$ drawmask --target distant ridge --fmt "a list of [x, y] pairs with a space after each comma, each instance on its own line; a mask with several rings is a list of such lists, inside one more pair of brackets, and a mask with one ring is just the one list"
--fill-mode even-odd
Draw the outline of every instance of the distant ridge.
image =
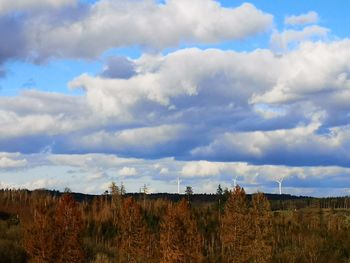
[[[151, 193], [147, 195], [147, 199], [152, 200], [160, 199], [164, 199], [172, 201], [179, 201], [184, 198], [188, 198], [186, 194], [168, 193]], [[280, 195], [281, 194], [264, 193], [268, 200], [275, 201], [284, 200], [312, 199], [315, 197], [305, 196], [297, 196], [288, 194], [284, 194]], [[193, 202], [214, 202], [218, 200], [218, 194], [204, 194], [192, 194], [189, 199]], [[76, 201], [89, 201], [97, 197], [105, 195], [103, 194], [98, 195], [94, 194], [88, 194], [72, 192], [71, 193]], [[65, 193], [57, 190], [39, 189], [29, 191], [31, 190], [22, 190], [30, 193], [37, 192], [44, 192], [54, 196], [60, 196]], [[126, 193], [125, 196], [128, 197], [132, 197], [136, 199], [143, 198], [144, 194], [142, 193]], [[252, 194], [247, 194], [247, 198], [251, 199]], [[109, 196], [108, 194], [105, 196]]]

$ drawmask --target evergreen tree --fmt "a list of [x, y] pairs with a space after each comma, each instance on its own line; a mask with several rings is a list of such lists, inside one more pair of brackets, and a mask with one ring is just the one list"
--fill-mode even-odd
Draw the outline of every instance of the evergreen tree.
[[76, 263], [83, 262], [84, 258], [84, 255], [81, 242], [81, 233], [83, 229], [83, 223], [81, 218], [81, 214], [79, 210], [78, 205], [70, 194], [64, 194], [60, 199], [57, 206], [55, 214], [55, 235], [57, 238], [56, 245], [58, 252], [57, 258], [55, 262], [60, 263]]
[[223, 190], [220, 184], [219, 183], [216, 193], [219, 197], [223, 195]]
[[56, 262], [58, 252], [56, 246], [56, 236], [54, 224], [54, 214], [53, 203], [40, 197], [35, 201], [34, 208], [33, 222], [29, 223], [25, 226], [24, 237], [24, 246], [26, 251], [29, 256], [29, 262], [48, 263], [52, 263]]
[[221, 221], [220, 230], [220, 234], [222, 246], [222, 262], [232, 262], [236, 263], [243, 262], [247, 262], [250, 256], [250, 246], [252, 238], [251, 226], [250, 221], [249, 211], [247, 203], [246, 196], [244, 189], [237, 185], [234, 191], [230, 195], [225, 205], [225, 209]]
[[149, 239], [149, 233], [145, 222], [143, 218], [141, 206], [135, 202], [132, 198], [128, 198], [123, 201], [123, 217], [121, 217], [120, 228], [120, 237], [119, 255], [120, 253], [119, 262], [128, 262], [147, 262], [147, 258], [149, 257], [148, 252], [149, 251], [148, 246], [151, 245], [148, 241]]
[[250, 229], [254, 231], [253, 236], [254, 240], [251, 244], [251, 262], [260, 263], [271, 262], [272, 258], [272, 222], [270, 205], [268, 201], [262, 193], [258, 193], [253, 195], [252, 201], [251, 222], [252, 224]]
[[201, 262], [203, 258], [201, 237], [198, 232], [196, 222], [191, 213], [190, 207], [186, 201], [182, 200], [177, 206], [168, 205], [167, 212], [161, 224], [160, 240], [161, 260], [162, 263], [194, 263]]
[[40, 201], [36, 206], [34, 212], [34, 222], [26, 227], [24, 245], [28, 254], [30, 257], [30, 262], [41, 263], [78, 263], [83, 262], [84, 256], [81, 244], [80, 236], [83, 226], [80, 213], [76, 203], [71, 195], [66, 194], [61, 197], [56, 207], [54, 202], [48, 202], [48, 199]]

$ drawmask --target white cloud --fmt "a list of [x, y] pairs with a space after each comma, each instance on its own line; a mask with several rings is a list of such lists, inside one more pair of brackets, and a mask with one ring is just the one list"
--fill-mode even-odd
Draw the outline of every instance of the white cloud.
[[127, 150], [138, 149], [140, 150], [158, 145], [167, 143], [174, 140], [180, 136], [183, 128], [181, 125], [161, 125], [161, 126], [126, 129], [121, 131], [115, 132], [110, 132], [102, 131], [86, 135], [76, 139], [77, 140], [73, 143], [79, 146], [82, 146], [88, 149], [113, 150]]
[[[180, 174], [183, 181], [206, 191], [216, 189], [214, 182], [201, 187], [198, 178], [202, 178], [204, 183], [220, 181], [231, 182], [232, 176], [239, 176], [239, 181], [254, 190], [281, 176], [287, 177], [291, 185], [305, 183], [306, 187], [322, 185], [316, 178], [325, 178], [338, 186], [349, 178], [350, 146], [350, 39], [331, 41], [328, 37], [329, 29], [316, 25], [319, 19], [315, 12], [285, 18], [286, 30], [272, 33], [271, 42], [276, 50], [260, 49], [244, 52], [192, 48], [154, 54], [164, 48], [188, 44], [209, 44], [242, 39], [268, 30], [272, 24], [273, 17], [249, 4], [228, 8], [213, 0], [169, 0], [162, 4], [152, 1], [123, 1], [101, 0], [89, 5], [72, 0], [52, 1], [4, 1], [0, 0], [0, 24], [0, 31], [8, 37], [0, 43], [0, 64], [11, 58], [29, 59], [68, 58], [95, 58], [112, 48], [135, 46], [151, 52], [136, 59], [116, 58], [109, 61], [98, 77], [82, 73], [68, 84], [73, 89], [83, 87], [84, 94], [76, 96], [29, 90], [12, 97], [0, 97], [0, 148], [4, 151], [39, 152], [48, 149], [39, 154], [0, 153], [0, 168], [5, 174], [1, 180], [8, 180], [7, 170], [22, 167], [29, 169], [42, 166], [78, 170], [64, 177], [86, 179], [81, 186], [77, 180], [76, 185], [82, 189], [92, 189], [90, 183], [97, 180], [103, 188], [103, 180], [110, 180], [116, 175], [124, 176], [130, 184], [142, 179], [167, 185]], [[50, 185], [47, 179], [38, 178], [23, 186], [36, 187]], [[12, 12], [23, 12], [23, 16], [7, 16]], [[50, 182], [63, 185], [63, 180]], [[21, 173], [23, 169], [15, 169], [16, 173]]]
[[15, 153], [11, 152], [12, 153], [8, 152], [0, 152], [0, 158], [7, 157], [12, 158], [16, 158], [21, 156], [22, 155], [18, 152]]
[[[24, 90], [20, 92], [20, 94], [15, 97], [8, 97], [2, 96], [0, 100], [0, 108], [4, 110], [12, 111], [17, 112], [21, 115], [30, 114], [42, 114], [43, 112], [54, 115], [54, 114], [69, 113], [76, 112], [80, 114], [89, 110], [86, 107], [85, 100], [77, 96], [73, 96], [52, 92], [45, 92], [33, 89], [31, 90]], [[63, 109], [62, 104], [66, 105]]]
[[206, 161], [199, 161], [197, 162], [190, 162], [185, 165], [182, 169], [181, 173], [182, 175], [191, 177], [192, 175], [193, 177], [200, 176], [212, 176], [219, 175], [220, 171], [220, 165]]
[[138, 163], [140, 160], [133, 158], [124, 158], [118, 157], [114, 155], [100, 154], [56, 154], [54, 155], [50, 155], [45, 157], [49, 163], [59, 166], [68, 166], [86, 168], [98, 168], [103, 167], [107, 169], [115, 167], [119, 165], [124, 165], [130, 163]]
[[265, 104], [260, 104], [258, 103], [254, 105], [254, 110], [265, 119], [271, 119], [279, 117], [284, 116], [286, 113], [284, 109], [279, 107], [271, 107]]
[[[43, 114], [24, 116], [19, 116], [15, 113], [12, 112], [0, 111], [0, 123], [7, 127], [7, 132], [0, 135], [0, 138], [9, 138], [14, 137], [29, 136], [44, 133], [49, 134], [56, 134], [60, 130], [64, 128], [64, 122], [62, 122], [62, 116], [56, 116], [54, 117], [47, 114]], [[66, 124], [70, 125], [73, 123], [68, 123]]]
[[[173, 105], [171, 101], [180, 98], [189, 97], [199, 101], [202, 93], [212, 98], [214, 103], [221, 100], [227, 100], [227, 104], [234, 102], [245, 104], [253, 92], [266, 89], [272, 80], [277, 78], [280, 65], [280, 60], [274, 57], [273, 53], [267, 50], [261, 50], [250, 53], [242, 54], [231, 51], [222, 51], [213, 49], [203, 50], [193, 49], [180, 50], [165, 56], [146, 56], [134, 61], [138, 74], [128, 79], [110, 79], [89, 76], [84, 74], [71, 81], [69, 85], [73, 88], [83, 87], [86, 93], [88, 103], [94, 111], [109, 117], [113, 116], [117, 117], [122, 121], [129, 121], [133, 119], [132, 113], [134, 109], [146, 103], [176, 109], [177, 105]], [[138, 116], [142, 115], [142, 119], [149, 119], [153, 116], [137, 111]], [[268, 72], [263, 72], [259, 69], [268, 66], [272, 70]]]
[[319, 19], [319, 17], [317, 13], [313, 11], [311, 11], [305, 14], [288, 16], [285, 19], [285, 24], [290, 25], [302, 25], [314, 23], [317, 23]]
[[133, 167], [124, 167], [118, 171], [118, 175], [125, 177], [129, 176], [133, 176], [137, 175], [137, 170]]
[[316, 134], [319, 128], [322, 120], [315, 117], [318, 114], [314, 114], [315, 119], [309, 124], [305, 126], [301, 126], [291, 129], [285, 129], [269, 131], [264, 131], [225, 133], [217, 138], [207, 146], [201, 146], [192, 150], [192, 156], [195, 158], [218, 160], [222, 159], [231, 160], [245, 160], [254, 163], [261, 163], [266, 164], [270, 163], [279, 164], [291, 164], [296, 163], [310, 165], [321, 163], [325, 165], [335, 164], [346, 165], [350, 159], [348, 152], [350, 133], [349, 127], [335, 128], [331, 128], [329, 133], [325, 134]]
[[165, 167], [163, 167], [163, 169], [162, 167], [159, 173], [159, 174], [164, 175], [169, 173], [169, 169]]
[[90, 182], [99, 180], [108, 178], [108, 175], [104, 172], [98, 169], [97, 170], [96, 172], [91, 174], [87, 176], [87, 180], [90, 181]]
[[0, 15], [6, 13], [14, 12], [18, 12], [36, 9], [49, 8], [59, 8], [64, 6], [75, 5], [77, 2], [77, 0], [9, 0], [0, 0]]
[[[270, 145], [275, 138], [288, 148], [289, 159], [282, 163], [287, 165], [292, 160], [303, 163], [299, 153], [303, 147], [321, 149], [318, 154], [325, 154], [327, 147], [331, 147], [328, 137], [335, 138], [332, 134], [338, 133], [346, 136], [350, 120], [347, 114], [350, 110], [347, 98], [349, 97], [350, 40], [327, 42], [305, 42], [295, 49], [278, 56], [269, 50], [257, 50], [250, 52], [225, 51], [213, 49], [201, 50], [193, 48], [176, 51], [166, 55], [148, 55], [132, 61], [136, 74], [128, 79], [111, 79], [86, 75], [82, 75], [71, 82], [71, 88], [84, 87], [85, 94], [78, 96], [61, 95], [43, 92], [27, 91], [15, 97], [0, 97], [0, 125], [7, 128], [1, 133], [0, 145], [3, 149], [17, 151], [21, 146], [13, 146], [9, 139], [24, 139], [30, 135], [46, 137], [53, 152], [65, 153], [71, 151], [81, 153], [95, 152], [120, 154], [124, 156], [146, 157], [144, 156], [186, 158], [201, 148], [201, 154], [194, 157], [205, 160], [203, 151], [217, 139], [224, 149], [226, 144], [218, 138], [227, 136], [229, 144], [236, 139], [235, 146], [242, 150], [239, 155], [241, 161], [259, 160], [268, 164], [277, 160], [266, 156], [277, 151], [263, 144]], [[338, 160], [328, 157], [328, 164], [346, 165], [347, 156], [337, 156]], [[299, 142], [297, 147], [291, 147], [282, 140], [283, 136], [290, 136]], [[311, 115], [322, 115], [316, 127]], [[225, 160], [224, 156], [215, 154], [215, 160]], [[37, 145], [30, 145], [30, 152]], [[46, 145], [39, 145], [38, 152]], [[318, 134], [324, 129], [325, 135]], [[246, 140], [248, 146], [242, 147]], [[347, 149], [347, 143], [342, 148]]]
[[329, 29], [316, 25], [311, 25], [313, 26], [308, 26], [304, 28], [301, 30], [285, 30], [281, 32], [275, 32], [271, 37], [271, 44], [274, 49], [279, 50], [286, 50], [290, 44], [298, 44], [306, 40], [312, 39], [314, 38], [321, 39], [325, 39], [329, 33]]
[[[38, 180], [30, 181], [22, 185], [17, 188], [34, 190], [37, 189], [49, 189], [53, 187], [59, 187], [61, 188], [64, 183], [62, 180], [56, 179], [45, 179], [43, 178]], [[63, 191], [63, 188], [62, 189]]]
[[[113, 155], [99, 154], [71, 155], [57, 155], [53, 154], [32, 156], [6, 153], [0, 155], [27, 159], [30, 168], [25, 170], [19, 170], [11, 174], [5, 170], [0, 176], [1, 187], [36, 189], [35, 188], [58, 188], [62, 190], [67, 186], [76, 191], [94, 193], [102, 193], [109, 185], [111, 181], [116, 180], [119, 184], [121, 179], [109, 174], [115, 174], [123, 177], [122, 179], [128, 191], [137, 191], [145, 182], [158, 191], [176, 191], [176, 176], [181, 175], [182, 185], [192, 185], [196, 192], [213, 192], [219, 183], [224, 187], [231, 187], [233, 178], [238, 176], [238, 183], [250, 191], [256, 190], [274, 192], [278, 191], [274, 180], [282, 176], [286, 179], [283, 184], [284, 192], [304, 194], [317, 191], [318, 187], [332, 187], [340, 188], [349, 182], [350, 168], [335, 166], [302, 166], [290, 167], [283, 165], [255, 165], [244, 162], [221, 162], [199, 161], [178, 161], [170, 158], [150, 160], [127, 158], [119, 158]], [[158, 172], [160, 168], [167, 170], [171, 174], [159, 176]], [[85, 172], [70, 173], [70, 169], [79, 167]], [[32, 180], [27, 180], [29, 175]], [[48, 175], [48, 171], [53, 171]]]
[[89, 108], [82, 98], [54, 93], [48, 92], [43, 92], [32, 90], [22, 92], [19, 96], [13, 97], [0, 97], [0, 124], [7, 128], [0, 135], [0, 139], [12, 138], [26, 136], [45, 134], [46, 135], [54, 135], [66, 133], [93, 126], [98, 125], [99, 121], [90, 114]]
[[25, 167], [28, 163], [26, 159], [21, 157], [20, 153], [12, 153], [0, 152], [0, 169], [18, 168]]
[[[130, 158], [122, 158], [112, 155], [104, 154], [60, 155], [50, 154], [40, 156], [47, 160], [46, 165], [52, 166], [77, 167], [84, 170], [83, 174], [95, 178], [97, 170], [99, 175], [108, 173], [128, 177], [135, 177], [148, 176], [152, 179], [165, 181], [170, 180], [180, 174], [187, 178], [192, 178], [196, 180], [203, 177], [216, 178], [230, 182], [235, 175], [239, 176], [239, 181], [244, 183], [255, 184], [259, 182], [272, 181], [282, 176], [287, 177], [293, 176], [301, 180], [307, 180], [312, 177], [319, 178], [342, 177], [350, 172], [350, 168], [345, 168], [334, 166], [299, 166], [289, 167], [285, 165], [255, 165], [244, 162], [185, 161], [178, 161], [171, 158], [150, 160]], [[284, 158], [288, 158], [290, 152], [295, 152], [292, 157], [298, 154], [301, 159], [307, 156], [312, 160], [316, 156], [325, 154], [336, 159], [340, 157], [346, 158], [346, 150], [342, 149], [350, 139], [350, 133], [343, 130], [335, 130], [333, 137], [312, 134], [317, 126], [312, 127], [302, 127], [291, 130], [237, 134], [228, 134], [214, 142], [210, 146], [196, 149], [195, 154], [203, 154], [208, 156], [216, 151], [222, 153], [227, 157], [233, 154], [237, 156], [246, 155], [248, 159], [273, 156], [275, 150], [281, 150], [276, 154]], [[36, 161], [41, 158], [32, 159], [42, 167], [43, 161]], [[108, 175], [105, 179], [112, 180]]]
[[350, 87], [349, 74], [350, 62], [349, 64], [350, 54], [350, 41], [347, 39], [329, 43], [315, 42], [317, 43], [307, 42], [302, 44], [298, 49], [281, 56], [280, 61], [281, 70], [271, 86], [273, 88], [262, 94], [256, 94], [252, 96], [251, 103], [262, 103], [281, 104], [297, 100], [306, 100], [317, 101], [323, 93], [327, 95], [328, 102], [316, 103], [321, 107], [330, 102], [336, 97], [341, 100], [336, 94], [341, 94], [347, 98], [346, 90]]
[[88, 14], [78, 21], [66, 23], [59, 25], [51, 23], [49, 17], [39, 17], [30, 21], [27, 30], [27, 38], [30, 42], [31, 50], [35, 51], [40, 57], [82, 57], [87, 58], [96, 57], [105, 51], [112, 48], [133, 45], [145, 46], [157, 49], [176, 46], [183, 42], [208, 43], [215, 43], [223, 41], [241, 39], [267, 30], [272, 25], [272, 16], [257, 9], [251, 4], [245, 3], [235, 8], [224, 8], [215, 0], [170, 0], [163, 4], [158, 4], [154, 1], [117, 1], [101, 0], [91, 5]]
[[[240, 53], [231, 51], [187, 49], [174, 52], [164, 56], [146, 56], [134, 61], [137, 74], [129, 79], [109, 79], [84, 75], [78, 77], [70, 83], [71, 88], [84, 87], [88, 103], [92, 110], [98, 115], [117, 118], [121, 122], [133, 122], [139, 119], [150, 122], [160, 119], [165, 115], [182, 119], [189, 115], [189, 110], [208, 114], [212, 110], [236, 112], [240, 106], [245, 108], [247, 115], [249, 107], [254, 106], [252, 110], [266, 119], [271, 119], [288, 115], [286, 111], [288, 107], [281, 109], [277, 106], [288, 105], [296, 101], [311, 101], [315, 106], [323, 108], [332, 103], [332, 108], [342, 107], [346, 107], [347, 88], [350, 84], [349, 80], [350, 40], [343, 40], [328, 43], [316, 42], [305, 42], [295, 49], [278, 56], [267, 50], [259, 50], [247, 53]], [[321, 95], [328, 91], [327, 102]], [[266, 104], [265, 108], [254, 107], [257, 104]]]

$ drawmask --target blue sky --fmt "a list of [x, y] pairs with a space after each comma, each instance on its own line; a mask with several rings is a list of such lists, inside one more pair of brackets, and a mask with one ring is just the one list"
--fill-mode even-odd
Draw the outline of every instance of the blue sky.
[[331, 4], [327, 1], [258, 1], [170, 0], [166, 1], [140, 0], [121, 1], [113, 0], [84, 1], [72, 0], [34, 0], [29, 2], [0, 0], [0, 84], [0, 183], [2, 187], [63, 189], [68, 186], [74, 191], [90, 193], [102, 193], [111, 181], [123, 182], [129, 192], [136, 191], [145, 183], [154, 192], [176, 192], [176, 178], [180, 176], [183, 186], [192, 185], [195, 192], [215, 192], [218, 184], [231, 188], [233, 178], [237, 176], [238, 182], [249, 191], [277, 192], [277, 179], [284, 178], [283, 185], [285, 193], [320, 196], [348, 195], [350, 188], [350, 44], [347, 20], [348, 1], [336, 1]]

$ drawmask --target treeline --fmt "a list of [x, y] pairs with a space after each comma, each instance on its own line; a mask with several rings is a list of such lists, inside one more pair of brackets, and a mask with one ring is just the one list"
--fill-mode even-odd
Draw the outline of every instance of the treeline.
[[311, 198], [288, 200], [269, 200], [261, 192], [248, 197], [243, 188], [238, 186], [231, 191], [218, 191], [213, 202], [194, 202], [192, 196], [188, 195], [176, 202], [162, 198], [152, 199], [145, 194], [131, 197], [125, 194], [125, 190], [112, 183], [108, 194], [97, 196], [90, 200], [77, 202], [72, 194], [51, 194], [46, 191], [4, 190], [0, 192], [0, 262], [12, 263], [33, 262], [72, 262], [106, 263], [111, 262], [175, 262], [260, 262], [350, 262], [350, 214], [348, 198], [318, 199]]

